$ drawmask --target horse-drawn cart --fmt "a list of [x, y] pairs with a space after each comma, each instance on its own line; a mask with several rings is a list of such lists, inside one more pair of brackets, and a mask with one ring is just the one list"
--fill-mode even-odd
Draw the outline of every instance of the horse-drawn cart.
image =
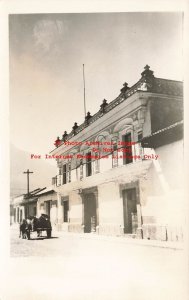
[[20, 237], [30, 239], [30, 236], [31, 232], [37, 232], [37, 236], [39, 237], [42, 231], [46, 231], [47, 235], [47, 239], [51, 237], [52, 229], [51, 223], [49, 218], [48, 215], [44, 214], [40, 214], [42, 215], [38, 218], [36, 217], [31, 217], [30, 220], [23, 220], [22, 224], [20, 226]]

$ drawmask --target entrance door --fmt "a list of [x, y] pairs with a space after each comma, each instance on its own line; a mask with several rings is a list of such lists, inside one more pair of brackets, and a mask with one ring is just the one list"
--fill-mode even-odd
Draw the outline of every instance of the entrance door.
[[46, 204], [46, 213], [49, 217], [50, 218], [51, 202], [52, 201], [47, 201], [45, 202]]
[[86, 233], [95, 232], [96, 230], [97, 221], [96, 206], [96, 199], [94, 194], [92, 193], [84, 195], [84, 231]]
[[137, 209], [136, 203], [137, 205], [136, 196], [136, 189], [134, 188], [130, 189], [128, 189], [123, 191], [123, 204], [124, 222], [124, 233], [132, 233], [133, 231], [133, 225], [135, 224], [132, 224], [132, 215], [136, 217]]
[[63, 201], [63, 210], [64, 222], [68, 222], [68, 217], [69, 205], [69, 201], [67, 200], [65, 201]]

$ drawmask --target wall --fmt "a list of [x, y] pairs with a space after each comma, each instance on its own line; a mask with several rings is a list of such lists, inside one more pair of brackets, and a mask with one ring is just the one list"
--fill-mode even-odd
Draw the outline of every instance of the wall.
[[29, 216], [36, 216], [35, 212], [35, 210], [37, 214], [37, 203], [29, 203], [31, 204], [27, 205], [28, 209], [27, 214]]
[[38, 198], [37, 209], [37, 215], [39, 218], [42, 213], [47, 214], [46, 203], [47, 201], [51, 201], [50, 214], [50, 218], [52, 226], [55, 227], [57, 224], [57, 216], [58, 212], [57, 203], [57, 195], [54, 191], [53, 193], [49, 193], [42, 195]]
[[164, 97], [164, 99], [159, 97], [152, 97], [154, 98], [150, 100], [151, 102], [150, 110], [151, 118], [151, 122], [152, 132], [154, 132], [160, 129], [162, 129], [183, 119], [183, 102], [177, 98], [173, 97], [172, 98], [168, 98]]
[[68, 229], [69, 231], [78, 232], [83, 232], [84, 230], [83, 226], [82, 228], [83, 222], [83, 211], [82, 198], [80, 193], [79, 195], [79, 191], [70, 191], [69, 196], [69, 222]]
[[185, 204], [186, 202], [183, 187], [183, 145], [182, 141], [177, 141], [177, 142], [157, 148], [154, 153], [159, 155], [158, 160], [153, 162], [153, 164], [149, 171], [147, 178], [140, 181], [140, 188], [143, 222], [143, 226], [144, 238], [152, 239], [173, 240], [183, 240], [184, 214]]
[[99, 233], [102, 234], [119, 235], [123, 234], [123, 202], [121, 197], [120, 196], [119, 188], [119, 184], [115, 182], [108, 182], [110, 183], [105, 183], [98, 186], [98, 192], [99, 214]]

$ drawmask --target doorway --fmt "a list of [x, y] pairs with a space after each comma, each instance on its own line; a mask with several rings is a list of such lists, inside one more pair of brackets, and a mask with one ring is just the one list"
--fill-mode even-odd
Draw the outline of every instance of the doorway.
[[85, 233], [96, 232], [97, 220], [97, 210], [96, 199], [95, 194], [91, 193], [87, 194], [86, 195], [85, 193], [83, 202], [84, 206], [84, 231]]
[[133, 233], [134, 226], [135, 226], [134, 222], [136, 222], [137, 212], [137, 207], [136, 192], [136, 188], [133, 188], [129, 189], [123, 190], [123, 205], [124, 223], [124, 233]]
[[45, 201], [46, 207], [46, 213], [50, 219], [51, 204], [51, 200], [47, 201]]
[[69, 201], [67, 200], [65, 201], [63, 201], [63, 220], [64, 222], [68, 222], [68, 218], [69, 206]]

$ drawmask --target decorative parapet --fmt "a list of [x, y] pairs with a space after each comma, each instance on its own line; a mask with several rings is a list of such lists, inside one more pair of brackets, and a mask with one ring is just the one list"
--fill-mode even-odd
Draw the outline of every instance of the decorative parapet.
[[[72, 130], [69, 134], [65, 131], [60, 144], [58, 139], [58, 147], [66, 140], [70, 139], [79, 133], [91, 124], [93, 123], [120, 104], [132, 95], [140, 91], [144, 92], [148, 92], [164, 94], [168, 95], [181, 96], [183, 95], [183, 87], [182, 82], [170, 80], [163, 79], [154, 77], [153, 72], [150, 68], [150, 66], [146, 65], [143, 72], [141, 73], [141, 77], [139, 81], [131, 87], [129, 88], [127, 83], [124, 83], [119, 96], [108, 104], [105, 98], [100, 106], [100, 110], [92, 116], [88, 112], [84, 122], [79, 126], [75, 122]], [[66, 132], [66, 137], [65, 135]]]

